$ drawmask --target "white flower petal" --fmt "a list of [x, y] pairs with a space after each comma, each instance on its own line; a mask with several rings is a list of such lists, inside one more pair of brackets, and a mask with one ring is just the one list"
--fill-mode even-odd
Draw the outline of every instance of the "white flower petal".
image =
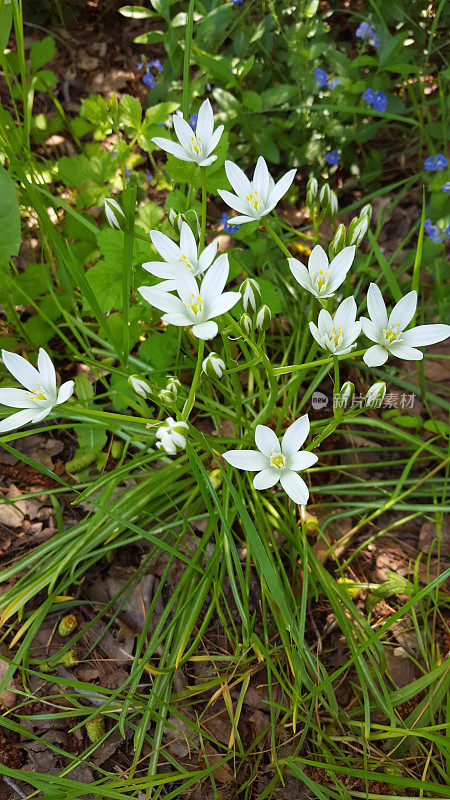
[[386, 362], [388, 358], [388, 351], [384, 348], [377, 344], [369, 348], [366, 352], [363, 357], [364, 362], [370, 367], [380, 366]]
[[281, 198], [285, 195], [292, 183], [296, 174], [296, 170], [294, 168], [284, 175], [275, 185], [272, 189], [267, 199], [267, 211], [272, 210], [278, 203]]
[[227, 159], [224, 165], [226, 174], [230, 184], [238, 196], [243, 198], [251, 193], [252, 187], [250, 182], [243, 171], [235, 164]]
[[255, 442], [259, 450], [265, 455], [270, 457], [273, 451], [280, 452], [280, 444], [278, 438], [272, 429], [263, 425], [257, 425], [255, 432]]
[[215, 317], [227, 312], [242, 298], [239, 292], [227, 292], [215, 298], [208, 300], [207, 309], [208, 316]]
[[357, 308], [356, 303], [353, 296], [350, 296], [341, 302], [336, 311], [333, 322], [336, 328], [342, 327], [344, 331], [348, 327], [354, 323], [356, 318]]
[[323, 335], [330, 332], [333, 325], [333, 320], [329, 312], [325, 309], [321, 309], [318, 316], [318, 326], [319, 332]]
[[72, 396], [74, 389], [74, 381], [70, 380], [62, 384], [59, 389], [56, 401], [56, 404], [60, 404], [65, 402]]
[[289, 258], [288, 261], [289, 267], [294, 278], [301, 286], [311, 292], [311, 279], [308, 271], [304, 265], [295, 258]]
[[[212, 107], [209, 99], [205, 99], [200, 107], [197, 120], [196, 131], [197, 135], [202, 139], [202, 143], [208, 144], [213, 132], [214, 122], [214, 117]], [[210, 148], [210, 151], [214, 148]]]
[[142, 264], [142, 267], [148, 272], [156, 277], [160, 278], [165, 279], [173, 278], [175, 271], [175, 266], [172, 264], [170, 264], [166, 261], [159, 261], [155, 262], [146, 262]]
[[286, 465], [288, 469], [293, 471], [304, 470], [308, 469], [315, 464], [318, 460], [317, 455], [309, 451], [302, 451], [293, 454], [288, 457]]
[[367, 306], [368, 312], [372, 321], [380, 331], [387, 327], [388, 319], [386, 307], [379, 287], [375, 284], [371, 283], [368, 290], [367, 297]]
[[219, 142], [222, 135], [224, 129], [224, 125], [219, 125], [211, 136], [208, 141], [208, 152], [211, 153], [215, 149]]
[[374, 322], [366, 317], [362, 317], [360, 321], [364, 334], [372, 341], [379, 343], [383, 340], [382, 332]]
[[250, 222], [254, 222], [256, 221], [260, 218], [255, 216], [241, 215], [237, 215], [239, 216], [232, 217], [232, 224], [237, 225], [241, 225]]
[[307, 485], [298, 474], [290, 470], [286, 470], [281, 473], [280, 481], [284, 490], [293, 501], [298, 504], [303, 505], [307, 503], [309, 496], [309, 491]]
[[309, 433], [310, 427], [309, 419], [307, 413], [294, 422], [286, 431], [283, 436], [281, 444], [282, 453], [285, 455], [291, 455], [299, 450], [305, 441]]
[[202, 281], [200, 292], [202, 296], [208, 299], [211, 299], [221, 294], [228, 278], [229, 270], [228, 259], [222, 259], [218, 258], [208, 270]]
[[253, 480], [253, 484], [254, 488], [258, 490], [262, 490], [270, 488], [276, 484], [280, 478], [280, 470], [273, 467], [268, 467], [260, 472], [255, 476]]
[[[224, 201], [225, 203], [233, 209], [241, 213], [248, 214], [249, 210], [249, 204], [243, 198], [232, 193], [227, 190], [217, 190], [219, 195]], [[233, 220], [234, 223], [234, 217]]]
[[157, 230], [150, 230], [150, 237], [152, 244], [165, 261], [170, 263], [178, 261], [181, 256], [181, 252], [179, 246], [166, 235]]
[[15, 408], [31, 408], [36, 409], [36, 402], [32, 400], [29, 393], [24, 390], [12, 388], [0, 388], [0, 404]]
[[214, 338], [218, 332], [218, 326], [216, 322], [212, 321], [208, 321], [192, 325], [192, 331], [195, 336], [201, 339], [206, 340]]
[[[218, 241], [213, 241], [203, 250], [199, 257], [199, 264], [202, 272], [208, 268], [212, 263], [217, 253], [218, 245]], [[228, 255], [224, 253], [219, 256], [217, 260], [221, 259], [225, 259], [228, 264]]]
[[389, 350], [391, 354], [398, 358], [405, 360], [421, 360], [423, 357], [423, 353], [419, 350], [401, 343], [396, 342], [389, 346]]
[[158, 146], [161, 149], [167, 152], [184, 161], [193, 162], [194, 160], [190, 154], [179, 144], [174, 142], [169, 139], [158, 137], [152, 138], [152, 142]]
[[394, 307], [391, 313], [388, 321], [388, 325], [392, 325], [394, 329], [397, 327], [397, 322], [400, 322], [400, 329], [403, 330], [411, 321], [415, 313], [417, 305], [417, 292], [414, 290], [404, 296]]
[[216, 160], [217, 160], [217, 156], [216, 155], [212, 155], [207, 158], [203, 159], [202, 161], [198, 162], [200, 167], [206, 167], [210, 165]]
[[316, 245], [313, 249], [309, 257], [308, 264], [308, 270], [311, 275], [315, 275], [321, 270], [327, 271], [329, 262], [328, 263], [328, 258], [324, 250], [320, 245]]
[[0, 434], [13, 430], [33, 421], [37, 414], [35, 409], [25, 409], [23, 410], [11, 415], [0, 421]]
[[23, 386], [32, 391], [36, 389], [39, 381], [39, 372], [24, 358], [10, 351], [2, 350], [2, 359], [5, 366], [8, 370]]
[[181, 225], [180, 238], [180, 250], [182, 255], [186, 255], [188, 261], [192, 264], [197, 264], [197, 244], [193, 233], [187, 222], [183, 221]]
[[310, 320], [309, 325], [309, 326], [311, 333], [313, 337], [320, 346], [324, 346], [322, 344], [322, 335], [321, 335], [319, 330], [315, 324], [311, 321]]
[[40, 348], [38, 356], [37, 365], [40, 376], [40, 382], [49, 399], [56, 399], [56, 375], [54, 366], [47, 352], [42, 348]]
[[233, 450], [223, 453], [223, 457], [231, 466], [248, 471], [255, 471], [264, 470], [268, 465], [268, 458], [258, 451], [248, 450]]
[[158, 287], [151, 287], [144, 286], [138, 287], [138, 291], [144, 299], [156, 308], [165, 312], [174, 312], [181, 313], [185, 310], [185, 306], [180, 299], [166, 292], [159, 290]]
[[[172, 118], [173, 126], [177, 137], [182, 147], [190, 154], [190, 147], [192, 143], [192, 138], [195, 137], [195, 132], [184, 118], [174, 114]], [[192, 154], [192, 159], [196, 161], [197, 160], [194, 154]]]
[[[192, 271], [187, 268], [183, 268], [174, 273], [174, 279], [178, 293], [184, 305], [187, 302], [192, 302], [193, 299], [192, 294], [195, 298], [201, 293], [199, 290], [196, 278], [193, 276]], [[167, 311], [172, 309], [163, 309]]]
[[265, 159], [261, 156], [259, 156], [254, 172], [253, 181], [252, 181], [254, 190], [256, 190], [259, 196], [265, 200], [267, 199], [269, 186], [270, 176]]
[[183, 313], [172, 312], [164, 314], [162, 318], [164, 322], [180, 327], [184, 327], [193, 323], [192, 319], [187, 312]]
[[431, 324], [429, 325], [421, 325], [404, 332], [403, 335], [404, 344], [412, 346], [425, 346], [441, 342], [450, 336], [450, 326], [445, 324]]

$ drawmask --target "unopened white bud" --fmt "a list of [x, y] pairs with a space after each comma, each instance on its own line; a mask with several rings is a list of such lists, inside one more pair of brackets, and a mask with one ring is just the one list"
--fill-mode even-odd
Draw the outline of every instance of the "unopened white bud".
[[369, 220], [369, 225], [372, 219], [372, 206], [369, 204], [367, 204], [361, 209], [359, 217], [366, 216], [367, 216]]
[[348, 230], [347, 239], [348, 244], [358, 246], [362, 241], [368, 229], [369, 225], [369, 219], [367, 215], [362, 216], [357, 218], [354, 218], [351, 222]]
[[170, 455], [175, 455], [181, 449], [185, 449], [186, 445], [186, 439], [185, 434], [189, 427], [187, 423], [183, 421], [177, 421], [170, 417], [156, 430], [156, 447], [164, 451]]
[[221, 357], [216, 353], [212, 352], [203, 360], [202, 365], [202, 370], [208, 377], [212, 378], [216, 378], [220, 379], [222, 377], [223, 371], [225, 368], [225, 363]]
[[151, 388], [148, 383], [137, 375], [131, 375], [128, 379], [128, 383], [130, 387], [134, 390], [134, 392], [145, 399], [151, 396], [152, 393]]
[[323, 208], [327, 209], [330, 203], [330, 199], [331, 191], [328, 183], [325, 183], [320, 190], [319, 197], [320, 203]]
[[333, 397], [333, 407], [336, 409], [344, 410], [348, 405], [355, 392], [355, 387], [353, 383], [347, 380], [342, 386], [339, 392], [335, 393]]
[[125, 215], [121, 207], [117, 201], [111, 198], [105, 198], [104, 204], [105, 214], [110, 227], [118, 229], [122, 229], [126, 220]]
[[374, 409], [375, 408], [380, 408], [384, 399], [386, 392], [386, 384], [383, 382], [377, 382], [370, 387], [364, 398], [365, 403], [366, 407]]
[[315, 177], [311, 177], [308, 182], [307, 186], [306, 195], [306, 205], [310, 210], [313, 209], [318, 189], [318, 182]]
[[256, 311], [257, 306], [261, 303], [261, 292], [257, 281], [251, 278], [246, 278], [239, 288], [242, 299], [244, 310], [247, 311], [250, 304], [253, 311]]
[[341, 223], [338, 227], [331, 242], [330, 243], [328, 248], [329, 258], [332, 259], [345, 247], [346, 239], [346, 233], [344, 224]]
[[336, 194], [334, 191], [330, 191], [330, 199], [329, 204], [328, 211], [331, 217], [334, 219], [338, 212], [338, 199]]
[[245, 313], [241, 315], [240, 321], [240, 325], [243, 330], [247, 333], [247, 335], [251, 334], [253, 327], [253, 323], [251, 317], [246, 313]]
[[169, 214], [169, 221], [172, 226], [177, 233], [179, 233], [181, 229], [182, 222], [185, 221], [185, 216], [181, 213], [176, 212], [174, 209], [170, 209]]
[[269, 307], [266, 305], [262, 305], [258, 311], [256, 318], [256, 326], [260, 331], [265, 331], [269, 328], [271, 320], [271, 313]]

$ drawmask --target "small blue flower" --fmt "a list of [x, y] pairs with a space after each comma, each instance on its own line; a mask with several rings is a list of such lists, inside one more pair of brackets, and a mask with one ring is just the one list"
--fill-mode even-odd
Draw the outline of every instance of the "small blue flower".
[[388, 104], [388, 101], [384, 94], [380, 90], [375, 96], [373, 100], [373, 107], [375, 111], [381, 112], [381, 113], [385, 111]]
[[450, 191], [450, 182], [445, 182], [441, 187], [441, 191], [443, 191], [449, 193]]
[[189, 124], [194, 131], [196, 130], [196, 128], [198, 120], [198, 114], [194, 113], [189, 116], [189, 121], [188, 119]]
[[127, 177], [131, 176], [132, 173], [131, 172], [126, 166], [125, 169], [125, 174]]
[[375, 93], [373, 89], [372, 88], [368, 88], [363, 94], [363, 99], [367, 102], [369, 106], [373, 103], [375, 97]]
[[435, 158], [435, 168], [439, 171], [441, 171], [448, 166], [448, 161], [446, 157], [442, 154], [440, 153], [439, 152]]
[[425, 171], [433, 171], [436, 169], [434, 157], [430, 156], [425, 160], [424, 165], [424, 167]]
[[314, 72], [314, 73], [316, 80], [321, 87], [325, 86], [327, 82], [327, 74], [323, 69], [317, 68]]
[[233, 225], [228, 224], [228, 220], [227, 213], [223, 212], [221, 216], [221, 223], [223, 227], [223, 231], [226, 232], [233, 233], [239, 230], [240, 226], [241, 225]]
[[338, 151], [334, 150], [333, 150], [326, 153], [325, 158], [326, 163], [330, 165], [337, 165], [339, 161], [340, 156]]
[[144, 64], [144, 61], [142, 60], [137, 63], [137, 71], [139, 71], [143, 68]]
[[148, 184], [151, 185], [153, 178], [152, 174], [149, 170], [147, 168], [145, 172]]
[[450, 238], [450, 223], [444, 231], [444, 235], [448, 238]]
[[162, 72], [164, 69], [159, 59], [156, 59], [149, 61], [147, 66], [156, 68], [158, 71]]
[[341, 83], [341, 79], [337, 78], [330, 78], [328, 81], [327, 85], [329, 90], [333, 90], [335, 88]]
[[428, 236], [431, 232], [433, 228], [433, 224], [431, 218], [430, 220], [429, 218], [425, 220], [424, 227], [424, 233]]
[[[424, 225], [424, 232], [434, 243], [439, 244], [444, 241], [437, 226], [433, 223], [431, 219], [426, 219]], [[445, 232], [444, 230], [444, 235], [448, 235], [447, 233], [450, 229], [450, 224]]]
[[143, 75], [142, 79], [142, 82], [151, 89], [155, 88], [156, 83], [155, 79], [151, 72], [147, 72]]
[[231, 4], [237, 5], [239, 4], [243, 4], [243, 0], [230, 0]]
[[378, 37], [374, 29], [370, 24], [366, 22], [362, 22], [356, 31], [356, 36], [362, 40], [369, 39], [372, 43], [374, 47], [379, 47], [379, 42]]

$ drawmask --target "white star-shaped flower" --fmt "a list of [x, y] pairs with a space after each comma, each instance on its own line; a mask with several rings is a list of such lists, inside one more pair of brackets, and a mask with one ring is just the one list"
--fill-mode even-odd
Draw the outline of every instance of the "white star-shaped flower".
[[240, 300], [240, 294], [236, 292], [223, 292], [228, 276], [229, 269], [228, 262], [219, 258], [208, 270], [199, 287], [195, 277], [186, 269], [177, 274], [174, 279], [178, 297], [157, 287], [139, 287], [138, 291], [146, 301], [155, 307], [165, 312], [162, 318], [165, 322], [178, 326], [192, 326], [192, 333], [200, 339], [210, 339], [216, 337], [218, 330], [218, 325], [213, 319], [230, 310]]
[[[142, 264], [143, 268], [157, 277], [168, 280], [164, 285], [164, 289], [168, 291], [176, 288], [173, 278], [182, 270], [187, 268], [194, 277], [203, 273], [211, 266], [217, 253], [218, 242], [212, 242], [198, 256], [198, 246], [189, 224], [183, 221], [181, 226], [180, 237], [180, 246], [162, 232], [150, 230], [150, 236], [152, 243], [159, 254], [163, 257], [164, 261], [158, 261], [146, 262]], [[228, 257], [225, 253], [216, 259], [228, 263]]]
[[223, 454], [224, 459], [231, 465], [239, 469], [257, 472], [253, 480], [253, 486], [259, 490], [270, 488], [280, 481], [284, 490], [295, 503], [304, 505], [308, 502], [309, 492], [307, 485], [296, 472], [307, 469], [317, 462], [317, 457], [313, 452], [299, 450], [309, 434], [310, 426], [308, 415], [303, 415], [290, 426], [284, 434], [280, 445], [279, 440], [272, 429], [263, 425], [257, 425], [255, 433], [255, 443], [259, 450], [230, 450]]
[[186, 120], [176, 114], [173, 115], [173, 125], [179, 144], [166, 138], [156, 137], [152, 140], [157, 146], [181, 160], [196, 163], [202, 167], [210, 166], [218, 157], [211, 154], [216, 147], [223, 132], [224, 126], [220, 125], [214, 132], [214, 117], [212, 107], [208, 99], [202, 103], [199, 112], [195, 131]]
[[376, 284], [371, 283], [367, 295], [367, 306], [370, 318], [361, 317], [362, 329], [366, 336], [377, 344], [368, 349], [363, 358], [366, 364], [370, 367], [380, 366], [385, 363], [390, 354], [405, 360], [419, 360], [423, 359], [423, 353], [415, 348], [437, 343], [444, 340], [450, 336], [450, 325], [440, 324], [421, 325], [405, 331], [414, 316], [417, 304], [417, 292], [413, 290], [403, 297], [394, 307], [389, 317], [380, 289]]
[[255, 167], [253, 181], [249, 181], [244, 172], [235, 164], [229, 160], [225, 161], [225, 170], [229, 181], [236, 194], [223, 190], [218, 190], [218, 193], [229, 206], [239, 212], [242, 216], [233, 217], [232, 222], [239, 225], [261, 219], [275, 207], [281, 198], [288, 190], [296, 173], [295, 169], [290, 170], [276, 184], [269, 173], [265, 159], [260, 156]]
[[357, 305], [353, 297], [348, 297], [339, 305], [333, 318], [327, 310], [323, 309], [319, 312], [317, 327], [313, 322], [309, 322], [309, 326], [312, 334], [315, 339], [322, 348], [327, 349], [332, 353], [336, 355], [346, 354], [354, 348], [354, 343], [360, 334], [361, 330], [361, 322], [356, 322]]
[[330, 263], [324, 250], [320, 245], [316, 245], [310, 254], [307, 268], [295, 258], [288, 258], [289, 266], [293, 276], [300, 285], [319, 299], [332, 297], [337, 289], [343, 282], [353, 262], [355, 253], [355, 246], [345, 247]]
[[186, 449], [186, 438], [185, 434], [189, 428], [188, 424], [184, 421], [176, 421], [173, 417], [168, 417], [160, 427], [156, 430], [156, 447], [164, 451], [170, 455], [175, 455], [178, 451]]
[[36, 423], [42, 421], [51, 411], [54, 406], [62, 403], [69, 399], [73, 393], [74, 381], [66, 381], [57, 391], [55, 368], [50, 358], [45, 350], [40, 347], [36, 370], [26, 359], [12, 352], [2, 350], [2, 357], [3, 363], [16, 380], [24, 386], [26, 390], [10, 388], [0, 389], [0, 404], [22, 410], [0, 421], [0, 434], [20, 427], [28, 423]]

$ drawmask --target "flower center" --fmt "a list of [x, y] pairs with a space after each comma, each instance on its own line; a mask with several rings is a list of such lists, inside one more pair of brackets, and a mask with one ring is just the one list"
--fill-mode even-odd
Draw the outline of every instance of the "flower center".
[[314, 277], [313, 280], [317, 285], [319, 292], [326, 286], [328, 278], [329, 270], [325, 271], [321, 269]]
[[191, 301], [186, 301], [185, 305], [197, 316], [198, 314], [202, 312], [204, 304], [204, 298], [199, 295], [195, 295], [192, 291], [190, 294]]
[[331, 329], [331, 332], [327, 335], [330, 342], [334, 343], [335, 348], [336, 347], [341, 345], [343, 340], [342, 331], [342, 326], [339, 326], [337, 332], [334, 324]]
[[403, 342], [401, 326], [399, 320], [396, 324], [395, 328], [390, 324], [387, 329], [383, 329], [383, 334], [388, 344], [391, 344], [397, 342]]
[[195, 135], [194, 135], [192, 136], [191, 137], [191, 145], [197, 156], [199, 154], [201, 147], [201, 138]]
[[248, 195], [246, 195], [246, 199], [249, 204], [256, 210], [257, 210], [260, 199], [257, 191], [254, 188], [253, 192]]
[[286, 458], [281, 451], [277, 451], [274, 449], [271, 450], [272, 454], [269, 459], [270, 466], [273, 466], [279, 469], [283, 468], [285, 464]]
[[180, 258], [178, 259], [181, 264], [182, 262], [183, 266], [184, 266], [190, 269], [192, 268], [192, 266], [188, 260], [185, 254], [182, 254]]
[[45, 395], [42, 390], [40, 382], [37, 382], [37, 388], [26, 394], [28, 398], [37, 403], [44, 401], [47, 399]]

